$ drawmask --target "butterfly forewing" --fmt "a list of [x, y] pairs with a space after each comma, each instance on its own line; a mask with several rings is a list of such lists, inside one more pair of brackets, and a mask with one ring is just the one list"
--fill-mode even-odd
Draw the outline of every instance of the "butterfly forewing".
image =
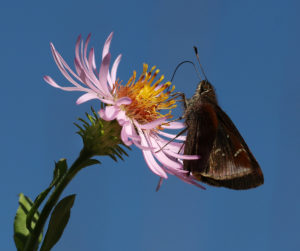
[[[203, 168], [207, 163], [210, 157], [210, 154], [216, 137], [218, 125], [217, 115], [215, 113], [212, 105], [208, 103], [204, 104], [199, 104], [195, 106], [190, 106], [190, 110], [186, 119], [186, 124], [188, 128], [187, 139], [185, 146], [184, 153], [190, 155], [198, 155], [202, 157], [197, 160], [184, 160], [184, 168], [189, 171], [193, 173], [196, 171], [203, 171]], [[199, 142], [203, 142], [200, 145]]]

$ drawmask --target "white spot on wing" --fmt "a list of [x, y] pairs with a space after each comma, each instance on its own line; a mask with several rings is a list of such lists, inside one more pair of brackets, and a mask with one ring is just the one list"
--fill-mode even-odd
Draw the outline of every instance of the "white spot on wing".
[[241, 149], [238, 149], [234, 155], [234, 157], [236, 157], [243, 151], [245, 151], [246, 152], [244, 148], [239, 148]]

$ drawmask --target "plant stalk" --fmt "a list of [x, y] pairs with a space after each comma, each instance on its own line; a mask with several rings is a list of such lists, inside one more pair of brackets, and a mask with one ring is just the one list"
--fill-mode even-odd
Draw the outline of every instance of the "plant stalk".
[[57, 203], [62, 193], [66, 187], [79, 171], [84, 167], [83, 163], [87, 161], [88, 159], [92, 157], [92, 154], [83, 148], [79, 156], [58, 183], [55, 188], [45, 205], [41, 212], [37, 222], [26, 243], [24, 251], [33, 251], [37, 250], [38, 246], [38, 241], [39, 237], [48, 218], [52, 210]]

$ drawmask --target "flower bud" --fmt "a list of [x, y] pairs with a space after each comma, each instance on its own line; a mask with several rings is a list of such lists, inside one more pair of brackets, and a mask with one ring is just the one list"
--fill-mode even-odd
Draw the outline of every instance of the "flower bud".
[[93, 156], [99, 155], [100, 156], [110, 156], [113, 160], [117, 161], [117, 157], [123, 160], [122, 154], [128, 155], [120, 145], [121, 145], [129, 149], [131, 149], [123, 143], [120, 137], [122, 128], [116, 120], [106, 121], [100, 118], [95, 111], [91, 107], [92, 115], [86, 113], [87, 121], [80, 118], [78, 119], [84, 124], [80, 126], [75, 123], [75, 124], [79, 129], [78, 134], [82, 137], [84, 145], [84, 150], [89, 152]]

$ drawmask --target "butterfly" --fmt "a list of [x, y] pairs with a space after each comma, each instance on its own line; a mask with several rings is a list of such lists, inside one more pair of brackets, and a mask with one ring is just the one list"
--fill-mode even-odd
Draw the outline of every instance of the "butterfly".
[[213, 85], [207, 80], [199, 59], [197, 48], [194, 47], [195, 51], [201, 70], [205, 77], [205, 80], [200, 81], [193, 97], [189, 99], [184, 98], [184, 103], [185, 109], [183, 117], [187, 128], [187, 133], [184, 150], [184, 154], [189, 155], [198, 155], [201, 157], [196, 160], [184, 160], [184, 169], [188, 171], [188, 175], [192, 175], [198, 180], [213, 186], [224, 187], [237, 190], [254, 188], [264, 183], [264, 177], [261, 169], [257, 161], [251, 152], [247, 144], [230, 118], [221, 108], [218, 103]]

